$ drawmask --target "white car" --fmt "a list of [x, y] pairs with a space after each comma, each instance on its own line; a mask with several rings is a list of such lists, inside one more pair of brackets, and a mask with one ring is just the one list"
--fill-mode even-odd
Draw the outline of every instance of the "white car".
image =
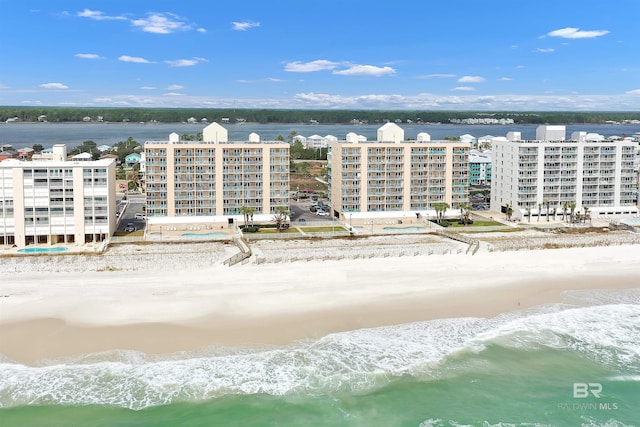
[[141, 213], [136, 213], [134, 217], [136, 218], [134, 219], [139, 219], [146, 220], [146, 215]]
[[321, 216], [328, 216], [330, 215], [329, 212], [328, 212], [318, 209], [315, 213], [316, 215]]
[[129, 223], [125, 226], [124, 231], [127, 232], [131, 232], [135, 231], [135, 227], [133, 223]]

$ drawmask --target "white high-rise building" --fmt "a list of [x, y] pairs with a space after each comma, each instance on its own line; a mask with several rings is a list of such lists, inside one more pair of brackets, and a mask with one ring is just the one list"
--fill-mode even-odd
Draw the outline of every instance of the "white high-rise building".
[[101, 241], [106, 239], [116, 230], [115, 163], [112, 159], [80, 162], [68, 161], [19, 161], [11, 159], [0, 162], [0, 245], [10, 245], [25, 246], [31, 244], [81, 243]]
[[546, 139], [522, 141], [496, 137], [492, 143], [493, 150], [491, 210], [504, 212], [508, 206], [513, 209], [513, 217], [522, 219], [527, 215], [553, 216], [553, 212], [559, 215], [568, 204], [573, 204], [576, 211], [586, 207], [593, 215], [602, 214], [619, 215], [638, 213], [636, 204], [638, 184], [634, 167], [634, 151], [637, 144], [629, 140], [589, 140], [578, 132], [571, 136], [581, 137], [576, 140], [564, 140], [564, 126], [540, 126], [535, 134]]

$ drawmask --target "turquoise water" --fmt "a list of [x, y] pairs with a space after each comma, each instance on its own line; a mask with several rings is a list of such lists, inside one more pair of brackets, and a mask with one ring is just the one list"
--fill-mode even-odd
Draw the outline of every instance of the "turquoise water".
[[[164, 358], [150, 357], [137, 352], [117, 351], [30, 367], [0, 359], [0, 418], [2, 426], [366, 426], [640, 426], [640, 289], [617, 292], [574, 292], [567, 295], [566, 303], [550, 305], [487, 319], [474, 318], [447, 319], [344, 332], [286, 346], [250, 349], [209, 349], [196, 354], [175, 354]], [[583, 382], [588, 388], [588, 397], [583, 397]], [[591, 392], [601, 390], [598, 398]]]
[[199, 238], [203, 239], [210, 238], [214, 238], [226, 236], [226, 234], [224, 233], [218, 232], [215, 232], [211, 233], [201, 233], [203, 234], [195, 233], [184, 233], [181, 235], [182, 237], [193, 238]]
[[640, 218], [627, 218], [629, 219], [625, 219], [621, 220], [622, 223], [626, 223], [626, 224], [638, 227], [640, 227]]
[[34, 248], [28, 248], [20, 249], [16, 252], [23, 253], [53, 253], [64, 252], [68, 250], [69, 249], [64, 247], [42, 248], [36, 247]]
[[404, 227], [385, 227], [382, 229], [387, 230], [398, 230], [411, 231], [422, 230], [426, 229], [424, 227], [416, 226], [408, 226]]

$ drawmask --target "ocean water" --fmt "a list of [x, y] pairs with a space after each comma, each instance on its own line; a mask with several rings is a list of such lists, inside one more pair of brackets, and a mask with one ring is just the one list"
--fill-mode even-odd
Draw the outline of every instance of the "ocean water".
[[640, 426], [640, 289], [619, 291], [569, 292], [563, 302], [490, 318], [453, 318], [337, 333], [316, 340], [302, 341], [285, 346], [245, 349], [211, 348], [196, 354], [178, 353], [160, 358], [129, 351], [116, 351], [27, 366], [6, 359], [0, 360], [0, 426], [20, 426], [496, 426]]

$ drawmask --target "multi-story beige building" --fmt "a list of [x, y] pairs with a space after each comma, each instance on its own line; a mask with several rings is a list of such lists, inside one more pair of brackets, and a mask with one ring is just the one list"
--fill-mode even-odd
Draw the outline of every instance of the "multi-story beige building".
[[628, 139], [622, 140], [592, 139], [584, 132], [573, 132], [571, 140], [565, 140], [565, 126], [540, 126], [536, 133], [538, 140], [521, 140], [519, 132], [509, 133], [507, 138], [496, 138], [492, 141], [493, 171], [491, 198], [491, 210], [504, 212], [508, 205], [513, 209], [513, 217], [522, 219], [526, 216], [554, 216], [563, 211], [567, 204], [575, 204], [574, 209], [579, 210], [585, 207], [593, 214], [625, 215], [637, 213], [637, 180], [634, 168], [634, 152], [638, 143]]
[[146, 207], [147, 215], [172, 217], [183, 216], [218, 216], [239, 214], [242, 206], [253, 208], [256, 214], [273, 214], [277, 206], [289, 207], [289, 143], [276, 141], [262, 142], [257, 134], [252, 133], [246, 142], [230, 142], [225, 128], [215, 122], [203, 129], [203, 141], [181, 141], [176, 133], [171, 134], [168, 141], [145, 141], [145, 181], [147, 197]]
[[116, 230], [115, 162], [111, 160], [85, 161], [81, 162], [67, 161], [27, 161], [7, 160], [0, 163], [0, 245], [11, 245], [24, 246], [32, 244], [83, 243], [105, 240]]
[[444, 202], [455, 208], [467, 203], [469, 199], [468, 165], [469, 143], [456, 141], [433, 141], [425, 134], [418, 135], [418, 141], [404, 141], [404, 129], [392, 123], [387, 123], [378, 130], [378, 142], [331, 142], [328, 160], [331, 201], [336, 212], [343, 215], [352, 212], [387, 212], [391, 211], [416, 212], [433, 209], [434, 204]]

